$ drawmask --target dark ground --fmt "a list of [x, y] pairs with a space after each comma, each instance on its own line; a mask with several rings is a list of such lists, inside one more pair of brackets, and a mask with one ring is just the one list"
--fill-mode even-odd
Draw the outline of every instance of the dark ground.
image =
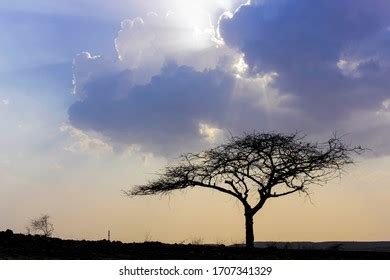
[[14, 234], [8, 230], [4, 232], [0, 232], [0, 259], [36, 259], [40, 260], [47, 259], [80, 259], [101, 260], [99, 259], [112, 260], [116, 259], [135, 260], [150, 259], [158, 260], [165, 259], [169, 260], [180, 259], [188, 260], [193, 259], [199, 260], [218, 259], [286, 259], [301, 260], [322, 259], [326, 260], [331, 259], [345, 259], [358, 260], [356, 259], [369, 260], [390, 259], [390, 252], [370, 252], [348, 251], [341, 251], [337, 249], [329, 250], [293, 249], [261, 248], [257, 248], [249, 250], [241, 247], [202, 245], [166, 244], [156, 242], [134, 243], [124, 243], [117, 241], [86, 241], [64, 240], [57, 238], [49, 238], [33, 235]]

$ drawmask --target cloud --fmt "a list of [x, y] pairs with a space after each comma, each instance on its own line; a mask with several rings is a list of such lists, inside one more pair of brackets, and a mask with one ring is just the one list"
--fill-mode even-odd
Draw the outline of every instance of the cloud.
[[164, 65], [158, 75], [152, 77], [149, 83], [142, 85], [134, 85], [130, 78], [133, 71], [127, 70], [113, 72], [97, 79], [89, 82], [83, 87], [85, 96], [68, 109], [70, 124], [76, 128], [85, 131], [91, 130], [99, 133], [117, 148], [125, 149], [127, 145], [137, 145], [142, 152], [152, 152], [158, 155], [168, 156], [220, 141], [227, 132], [238, 133], [255, 129], [264, 129], [273, 130], [275, 125], [286, 123], [286, 117], [289, 124], [302, 122], [297, 113], [287, 107], [289, 98], [269, 88], [275, 77], [274, 73], [252, 77], [246, 77], [242, 71], [234, 71], [236, 63], [225, 69], [219, 67], [198, 71], [191, 67], [169, 62]]
[[75, 57], [73, 61], [73, 82], [72, 80], [73, 88], [73, 94], [79, 98], [83, 98], [86, 96], [85, 87], [89, 82], [94, 81], [111, 74], [120, 70], [119, 66], [113, 62], [103, 57], [98, 55], [94, 56], [87, 52], [83, 52]]
[[191, 21], [187, 14], [179, 14], [170, 12], [164, 16], [149, 12], [146, 17], [130, 19], [122, 21], [121, 27], [115, 40], [115, 47], [118, 58], [115, 62], [100, 55], [93, 55], [87, 51], [76, 56], [73, 62], [73, 93], [80, 98], [85, 97], [84, 87], [89, 83], [125, 70], [128, 78], [127, 85], [146, 85], [152, 77], [159, 74], [162, 67], [166, 61], [174, 61], [181, 65], [191, 66], [198, 71], [214, 69], [218, 66], [231, 64], [240, 54], [225, 46], [218, 37], [208, 15], [200, 11], [198, 16], [192, 15], [197, 18], [198, 26]]
[[220, 129], [216, 127], [213, 127], [209, 125], [206, 123], [199, 123], [198, 128], [199, 126], [199, 134], [207, 140], [208, 142], [213, 143], [219, 140], [217, 139], [220, 138], [223, 136], [223, 130]]
[[237, 55], [234, 51], [224, 46], [221, 40], [217, 38], [216, 30], [212, 23], [209, 15], [197, 10], [186, 13], [179, 14], [174, 12], [170, 12], [162, 16], [155, 13], [148, 13], [146, 17], [126, 20], [122, 21], [121, 28], [115, 41], [115, 45], [118, 55], [120, 65], [124, 68], [131, 70], [138, 84], [144, 84], [149, 82], [151, 77], [158, 74], [161, 68], [167, 60], [173, 60], [182, 65], [190, 66], [199, 71], [207, 69], [213, 69], [218, 65], [227, 57]]
[[9, 11], [37, 12], [41, 14], [53, 14], [81, 16], [91, 19], [97, 18], [106, 21], [115, 21], [116, 24], [120, 19], [142, 15], [150, 11], [161, 13], [165, 13], [170, 10], [174, 10], [179, 13], [188, 12], [189, 16], [193, 16], [192, 12], [206, 11], [217, 18], [222, 11], [227, 10], [233, 10], [247, 0], [199, 0], [195, 1], [191, 0], [150, 0], [146, 1], [134, 0], [113, 0], [109, 1], [103, 0], [78, 0], [56, 1], [55, 3], [51, 0], [40, 0], [33, 3], [28, 0], [20, 0], [16, 1], [10, 0], [2, 0], [0, 3], [0, 10]]
[[[384, 101], [390, 98], [390, 33], [388, 29], [390, 25], [390, 2], [378, 0], [371, 1], [363, 0], [353, 1], [349, 0], [331, 1], [324, 0], [314, 1], [307, 0], [297, 1], [275, 0], [253, 1], [240, 7], [233, 15], [225, 14], [220, 18], [219, 31], [227, 45], [243, 53], [245, 62], [251, 75], [275, 73], [276, 75], [271, 87], [283, 95], [290, 96], [289, 108], [302, 113], [304, 119], [312, 119], [309, 127], [301, 125], [296, 128], [319, 133], [325, 130], [336, 130], [342, 127], [348, 131], [353, 130], [350, 120], [353, 115], [355, 123], [361, 119], [366, 119], [380, 109]], [[350, 127], [343, 126], [349, 121]]]
[[[94, 55], [87, 52], [82, 53], [75, 58], [73, 64], [73, 93], [79, 100], [68, 109], [70, 124], [80, 130], [98, 132], [117, 148], [125, 150], [127, 145], [143, 146], [143, 152], [151, 151], [160, 155], [176, 154], [178, 145], [185, 148], [198, 146], [203, 143], [210, 143], [219, 139], [219, 131], [225, 128], [232, 112], [228, 109], [241, 110], [230, 105], [237, 94], [236, 90], [242, 82], [237, 82], [235, 74], [243, 74], [242, 55], [224, 44], [217, 36], [209, 18], [200, 20], [200, 25], [194, 25], [183, 15], [170, 13], [166, 16], [161, 16], [150, 12], [147, 17], [123, 21], [115, 43], [118, 56], [118, 61], [111, 61], [102, 56]], [[241, 60], [241, 65], [237, 66]]]
[[215, 41], [214, 30], [210, 20], [207, 14], [202, 14], [199, 27], [187, 20], [186, 15], [182, 15], [169, 12], [165, 16], [161, 16], [155, 13], [148, 13], [145, 18], [138, 17], [132, 20], [124, 20], [121, 24], [121, 29], [118, 33], [118, 37], [115, 40], [115, 45], [120, 60], [124, 61], [127, 66], [131, 68], [137, 68], [146, 62], [147, 63], [152, 60], [162, 65], [166, 57], [176, 56], [185, 51], [190, 52], [207, 48], [215, 45], [213, 41]]
[[[203, 123], [218, 125], [224, 121], [227, 112], [223, 109], [229, 106], [229, 101], [234, 89], [234, 77], [220, 69], [208, 70], [199, 72], [188, 66], [178, 66], [174, 63], [168, 63], [162, 69], [160, 74], [153, 77], [150, 83], [144, 85], [128, 86], [128, 88], [117, 87], [123, 80], [127, 81], [127, 72], [119, 72], [115, 75], [102, 78], [85, 87], [88, 93], [86, 97], [72, 105], [69, 109], [69, 116], [70, 122], [74, 127], [84, 130], [91, 129], [101, 133], [117, 144], [141, 144], [146, 150], [150, 150], [159, 154], [168, 154], [177, 150], [180, 145], [184, 147], [194, 145], [200, 140], [199, 125]], [[117, 98], [120, 94], [123, 97]]]
[[309, 0], [297, 1], [274, 0], [272, 1], [253, 1], [249, 4], [241, 6], [233, 16], [222, 16], [219, 25], [219, 32], [229, 46], [237, 48], [245, 55], [245, 61], [252, 73], [264, 73], [275, 72], [279, 75], [274, 84], [276, 88], [295, 97], [297, 106], [319, 120], [338, 118], [344, 116], [354, 109], [368, 108], [372, 109], [377, 108], [386, 97], [390, 95], [390, 85], [388, 77], [390, 73], [390, 34], [386, 29], [390, 23], [390, 3], [386, 1], [345, 0], [331, 1], [322, 0], [314, 2]]
[[10, 100], [8, 99], [4, 99], [0, 101], [2, 102], [1, 103], [6, 106], [10, 104]]
[[331, 1], [320, 0], [315, 3], [311, 1], [264, 0], [248, 2], [233, 13], [225, 13], [221, 16], [217, 31], [208, 17], [197, 16], [197, 25], [184, 13], [171, 13], [166, 16], [149, 13], [146, 17], [123, 21], [115, 43], [119, 59], [114, 62], [85, 52], [74, 59], [74, 92], [79, 100], [68, 109], [70, 125], [83, 131], [93, 131], [102, 135], [113, 147], [135, 145], [143, 151], [163, 155], [169, 155], [219, 141], [227, 130], [235, 134], [256, 129], [289, 132], [299, 130], [312, 134], [322, 135], [337, 130], [351, 133], [357, 141], [384, 146], [372, 137], [363, 136], [365, 131], [378, 132], [382, 139], [390, 139], [390, 134], [385, 132], [390, 126], [387, 113], [390, 96], [390, 30], [390, 4], [384, 1], [349, 0]]
[[67, 151], [74, 153], [78, 153], [93, 154], [97, 155], [112, 152], [113, 150], [112, 146], [100, 139], [87, 134], [86, 133], [67, 124], [63, 124], [60, 128], [60, 132], [66, 133], [70, 136], [73, 142], [65, 147], [63, 148]]

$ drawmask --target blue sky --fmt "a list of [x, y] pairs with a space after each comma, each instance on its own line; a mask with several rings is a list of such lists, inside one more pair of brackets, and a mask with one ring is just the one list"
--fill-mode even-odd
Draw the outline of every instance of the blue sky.
[[[336, 131], [346, 135], [346, 141], [371, 148], [370, 152], [359, 160], [360, 166], [350, 170], [345, 179], [318, 191], [316, 211], [294, 198], [267, 210], [270, 214], [257, 222], [260, 228], [271, 224], [274, 229], [265, 230], [261, 238], [285, 240], [297, 239], [324, 240], [327, 235], [320, 231], [325, 225], [318, 225], [318, 231], [303, 233], [273, 222], [272, 215], [285, 218], [283, 210], [290, 207], [305, 218], [301, 222], [318, 223], [317, 216], [332, 218], [333, 211], [344, 209], [346, 213], [334, 222], [342, 228], [328, 237], [339, 239], [390, 239], [390, 224], [382, 218], [388, 207], [383, 198], [390, 193], [387, 187], [390, 145], [390, 4], [381, 0], [302, 1], [286, 0], [245, 1], [233, 0], [193, 1], [166, 0], [162, 1], [106, 1], [94, 0], [50, 1], [3, 1], [0, 6], [0, 226], [23, 231], [30, 218], [47, 212], [55, 219], [58, 236], [77, 238], [99, 238], [111, 227], [121, 240], [139, 240], [148, 233], [167, 241], [174, 241], [203, 235], [206, 240], [230, 238], [218, 229], [241, 222], [238, 208], [231, 201], [219, 200], [217, 194], [196, 193], [167, 200], [128, 200], [121, 195], [121, 189], [144, 182], [180, 152], [200, 150], [218, 143], [228, 134], [254, 130], [292, 132], [303, 131], [313, 140], [324, 140]], [[189, 205], [184, 213], [196, 220], [199, 202], [205, 194], [210, 200], [210, 205], [202, 205], [202, 211], [215, 211], [215, 215], [199, 223], [210, 230], [205, 233], [189, 225], [184, 214], [178, 214], [176, 210]], [[356, 214], [364, 208], [361, 203], [366, 196], [371, 197], [364, 220], [371, 227], [361, 232], [362, 223]], [[167, 229], [180, 224], [186, 224], [171, 237]], [[332, 201], [339, 201], [344, 195], [346, 201], [330, 210]], [[241, 238], [241, 227], [231, 233], [237, 239]], [[352, 216], [351, 225], [342, 227], [344, 220]], [[165, 222], [151, 225], [157, 216]], [[220, 211], [226, 211], [226, 218], [218, 219]], [[85, 220], [91, 221], [90, 228], [85, 228]], [[142, 219], [134, 213], [145, 212]], [[131, 224], [137, 224], [137, 230], [131, 230]], [[334, 200], [333, 193], [339, 193], [339, 198]], [[80, 220], [69, 225], [78, 216]]]

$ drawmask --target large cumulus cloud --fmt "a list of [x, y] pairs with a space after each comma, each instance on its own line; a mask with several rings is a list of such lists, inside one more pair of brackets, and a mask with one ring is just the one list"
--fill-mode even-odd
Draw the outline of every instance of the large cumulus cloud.
[[115, 46], [118, 53], [119, 60], [128, 68], [134, 70], [137, 76], [139, 82], [148, 82], [152, 76], [158, 74], [166, 59], [174, 59], [178, 61], [188, 61], [195, 53], [198, 59], [191, 64], [191, 66], [196, 66], [200, 69], [212, 66], [212, 59], [200, 59], [206, 53], [212, 51], [216, 48], [214, 30], [207, 14], [200, 13], [199, 18], [199, 26], [195, 27], [184, 15], [171, 12], [166, 15], [162, 16], [155, 13], [148, 13], [146, 17], [142, 18], [139, 17], [132, 20], [124, 20], [121, 25], [121, 29], [118, 33], [118, 37], [115, 40]]
[[[217, 35], [215, 28], [207, 18], [200, 18], [203, 24], [193, 26], [185, 17], [170, 13], [164, 17], [150, 12], [146, 17], [123, 21], [114, 44], [118, 53], [118, 61], [110, 61], [101, 56], [95, 56], [86, 52], [77, 56], [74, 61], [74, 93], [79, 100], [68, 109], [70, 124], [84, 131], [93, 131], [99, 133], [116, 147], [137, 144], [145, 150], [158, 154], [169, 155], [178, 152], [178, 148], [189, 149], [215, 140], [228, 129], [234, 132], [237, 127], [253, 129], [253, 122], [266, 124], [265, 117], [261, 121], [253, 119], [253, 114], [263, 117], [261, 107], [270, 101], [274, 107], [280, 102], [280, 97], [276, 92], [265, 93], [265, 86], [272, 80], [271, 76], [257, 77], [247, 77], [239, 63], [242, 59], [242, 54], [228, 47]], [[245, 124], [240, 123], [245, 119]]]
[[390, 68], [390, 2], [378, 0], [345, 0], [335, 1], [317, 0], [264, 0], [247, 2], [232, 14], [225, 13], [220, 19], [217, 31], [208, 19], [201, 19], [202, 24], [194, 27], [185, 16], [172, 13], [162, 16], [151, 13], [144, 17], [124, 21], [115, 41], [118, 61], [108, 61], [101, 57], [84, 53], [75, 58], [74, 73], [75, 93], [79, 100], [69, 108], [70, 123], [75, 127], [84, 131], [92, 130], [99, 133], [114, 146], [138, 144], [145, 150], [164, 155], [171, 155], [211, 141], [224, 131], [239, 133], [256, 129], [264, 130], [291, 131], [301, 130], [311, 134], [327, 136], [333, 131], [347, 132], [360, 144], [365, 144], [386, 154], [390, 150], [385, 143], [389, 140]]
[[[117, 148], [135, 144], [140, 146], [143, 151], [152, 152], [159, 155], [169, 156], [191, 149], [198, 149], [203, 145], [213, 141], [227, 132], [239, 133], [259, 128], [271, 130], [282, 123], [290, 127], [296, 126], [300, 122], [300, 116], [285, 106], [288, 102], [285, 97], [266, 87], [273, 81], [271, 76], [261, 76], [253, 78], [238, 77], [236, 73], [220, 67], [198, 71], [189, 66], [178, 65], [172, 61], [167, 61], [158, 74], [152, 77], [149, 83], [141, 85], [134, 83], [132, 70], [112, 70], [96, 76], [91, 75], [79, 89], [80, 100], [72, 105], [68, 110], [70, 123], [75, 127], [84, 131], [91, 130], [100, 134]], [[92, 65], [100, 65], [97, 60], [102, 59], [85, 54], [83, 58], [91, 61]]]
[[[116, 147], [123, 147], [135, 144], [140, 146], [143, 151], [152, 152], [159, 155], [169, 156], [191, 149], [199, 148], [208, 142], [213, 142], [229, 130], [234, 133], [239, 133], [259, 128], [271, 130], [283, 123], [287, 126], [294, 127], [301, 122], [299, 114], [298, 115], [285, 106], [288, 102], [285, 97], [267, 88], [273, 78], [266, 76], [261, 76], [254, 78], [238, 78], [236, 74], [220, 67], [198, 71], [189, 66], [180, 66], [173, 62], [168, 61], [162, 68], [159, 74], [152, 77], [149, 83], [142, 85], [134, 84], [131, 70], [120, 70], [107, 72], [103, 75], [98, 75], [96, 79], [87, 80], [81, 89], [83, 94], [79, 101], [73, 104], [68, 110], [70, 123], [75, 127], [84, 131], [92, 130], [99, 133]], [[84, 58], [96, 60], [100, 58], [83, 55]]]
[[229, 98], [233, 92], [234, 78], [223, 71], [218, 69], [199, 72], [188, 66], [178, 66], [174, 63], [167, 63], [162, 69], [160, 74], [153, 77], [147, 85], [128, 86], [128, 88], [116, 87], [126, 81], [132, 72], [125, 71], [104, 77], [86, 86], [86, 91], [90, 93], [87, 97], [71, 106], [69, 110], [70, 121], [74, 126], [86, 130], [90, 129], [101, 132], [115, 142], [120, 143], [139, 143], [145, 148], [161, 154], [168, 154], [178, 149], [178, 147], [195, 145], [200, 139], [200, 129], [202, 124], [209, 124], [217, 127], [221, 125], [227, 112], [223, 109], [228, 107]]
[[390, 51], [390, 2], [379, 0], [342, 0], [338, 1], [320, 0], [316, 1], [306, 0], [268, 0], [264, 1], [255, 1], [243, 6], [232, 16], [223, 16], [220, 21], [220, 33], [226, 42], [244, 53], [246, 62], [252, 73], [276, 72], [278, 77], [273, 86], [295, 97], [296, 106], [308, 112], [310, 116], [322, 121], [340, 118], [356, 109], [378, 109], [383, 100], [390, 95], [390, 85], [389, 81], [390, 67], [389, 55]]

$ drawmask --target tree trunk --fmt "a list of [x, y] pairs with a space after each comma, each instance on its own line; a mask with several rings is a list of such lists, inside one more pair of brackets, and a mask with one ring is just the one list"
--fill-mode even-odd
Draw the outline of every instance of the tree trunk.
[[253, 215], [250, 210], [246, 209], [245, 210], [245, 216], [246, 242], [246, 247], [249, 248], [254, 248], [254, 239], [253, 220]]

